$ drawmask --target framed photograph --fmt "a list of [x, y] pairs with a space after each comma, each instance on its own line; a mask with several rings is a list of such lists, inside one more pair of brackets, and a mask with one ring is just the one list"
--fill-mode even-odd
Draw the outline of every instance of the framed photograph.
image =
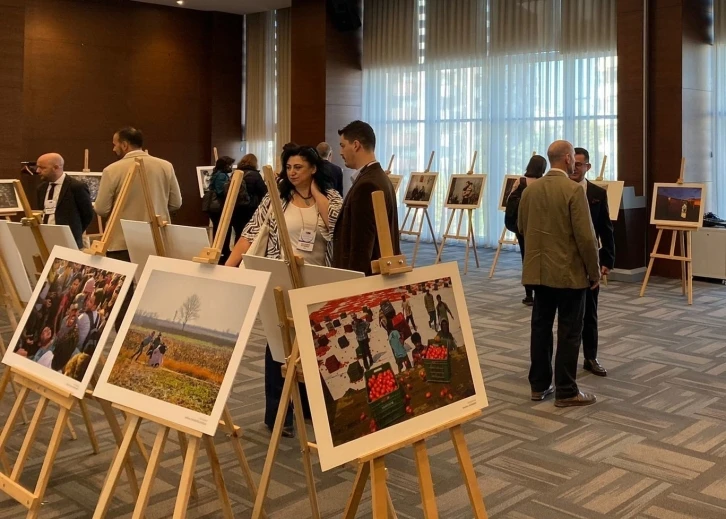
[[84, 183], [88, 186], [90, 193], [92, 202], [95, 203], [97, 197], [100, 184], [101, 180], [102, 172], [66, 172], [66, 174]]
[[618, 218], [619, 211], [622, 201], [624, 186], [624, 181], [592, 181], [592, 183], [605, 189], [608, 193], [608, 206], [611, 220], [615, 222]]
[[136, 410], [147, 412], [176, 424], [210, 435], [214, 435], [233, 383], [269, 279], [268, 273], [201, 264], [155, 256], [150, 256], [93, 393], [99, 397]]
[[[276, 281], [268, 285], [260, 309], [259, 314], [273, 359], [278, 362], [284, 362], [286, 357], [274, 294], [274, 288], [279, 287], [283, 288], [287, 305], [289, 309], [289, 300], [288, 291], [292, 289], [292, 283], [286, 263], [280, 260], [263, 257], [245, 255], [244, 260], [240, 267], [271, 273], [271, 278]], [[301, 272], [304, 286], [309, 287], [364, 277], [363, 273], [352, 271], [312, 265], [302, 265]]]
[[[39, 280], [44, 267], [37, 243], [30, 227], [14, 222], [7, 222], [7, 226], [14, 241], [33, 288]], [[44, 242], [50, 251], [56, 246], [74, 250], [78, 250], [78, 246], [69, 227], [64, 225], [57, 225], [41, 224], [39, 228]]]
[[482, 174], [475, 174], [469, 175], [464, 174], [460, 175], [452, 175], [447, 193], [445, 207], [455, 209], [475, 209], [479, 207], [481, 203], [482, 196], [486, 183], [487, 176]]
[[651, 216], [651, 224], [656, 225], [701, 228], [704, 210], [703, 202], [705, 198], [705, 184], [697, 183], [686, 183], [682, 184], [672, 183], [654, 183]]
[[22, 258], [13, 238], [8, 225], [10, 222], [0, 219], [0, 255], [4, 261], [13, 284], [17, 292], [21, 302], [26, 303], [31, 300], [33, 287], [31, 286], [28, 274], [23, 263]]
[[412, 172], [409, 180], [404, 199], [404, 203], [408, 205], [425, 206], [429, 206], [437, 179], [438, 173], [422, 173]]
[[55, 246], [52, 251], [8, 348], [2, 363], [21, 369], [58, 387], [70, 391], [76, 398], [83, 398], [122, 303], [130, 286], [137, 265]]
[[509, 196], [513, 190], [516, 183], [524, 175], [505, 175], [500, 195], [499, 202], [499, 209], [506, 212], [506, 206]]
[[12, 179], [0, 179], [0, 214], [22, 212], [18, 196]]
[[203, 199], [204, 194], [208, 191], [211, 178], [214, 170], [214, 166], [201, 166], [196, 168], [197, 172], [197, 177], [200, 195]]
[[402, 439], [444, 424], [486, 406], [487, 399], [457, 264], [448, 263], [415, 269], [412, 273], [396, 276], [375, 276], [327, 285], [324, 290], [314, 287], [290, 291], [290, 297], [322, 470], [328, 470], [372, 452], [395, 444]]
[[402, 180], [402, 176], [398, 175], [390, 174], [388, 177], [392, 184], [397, 195]]

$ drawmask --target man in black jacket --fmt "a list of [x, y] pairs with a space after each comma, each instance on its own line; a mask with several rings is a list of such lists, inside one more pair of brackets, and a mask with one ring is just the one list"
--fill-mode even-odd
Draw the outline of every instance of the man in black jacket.
[[325, 174], [331, 179], [334, 188], [338, 191], [341, 196], [343, 196], [343, 173], [340, 167], [330, 161], [332, 154], [331, 146], [326, 142], [322, 142], [317, 145], [316, 149], [322, 160]]
[[43, 210], [42, 224], [68, 225], [79, 248], [83, 248], [82, 235], [93, 219], [95, 214], [89, 190], [86, 184], [65, 174], [63, 157], [56, 153], [49, 153], [37, 158], [37, 172], [43, 181], [39, 186], [37, 192], [38, 207]]
[[[596, 236], [600, 242], [601, 246], [599, 253], [599, 257], [602, 276], [607, 276], [614, 266], [615, 256], [615, 248], [613, 226], [610, 219], [607, 195], [607, 190], [588, 181], [585, 177], [591, 167], [589, 153], [586, 149], [578, 147], [575, 150], [575, 164], [570, 178], [574, 181], [580, 183], [585, 190], [590, 210], [591, 217]], [[587, 291], [584, 324], [582, 335], [584, 362], [584, 368], [598, 376], [607, 376], [607, 371], [597, 360], [598, 338], [598, 318], [597, 313], [599, 288]]]
[[341, 208], [334, 231], [333, 267], [363, 272], [368, 276], [372, 275], [371, 261], [380, 259], [381, 255], [378, 239], [371, 193], [377, 191], [384, 191], [388, 223], [391, 235], [394, 255], [400, 255], [398, 216], [396, 196], [393, 186], [375, 156], [375, 135], [370, 125], [361, 121], [354, 121], [339, 131], [341, 152], [346, 167], [359, 170]]

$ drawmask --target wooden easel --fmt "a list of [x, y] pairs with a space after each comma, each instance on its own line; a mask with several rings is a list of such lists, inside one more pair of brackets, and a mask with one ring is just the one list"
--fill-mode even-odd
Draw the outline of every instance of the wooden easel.
[[42, 272], [43, 268], [49, 257], [49, 251], [40, 230], [40, 226], [42, 219], [42, 213], [38, 212], [34, 213], [29, 202], [20, 180], [14, 180], [13, 183], [21, 206], [25, 215], [21, 220], [22, 225], [30, 228], [37, 246], [39, 253], [39, 258], [34, 256], [35, 266], [38, 273]]
[[[450, 216], [445, 232], [443, 236], [441, 245], [438, 250], [436, 264], [440, 263], [445, 244], [447, 239], [462, 240], [466, 242], [464, 274], [468, 273], [468, 263], [470, 247], [473, 248], [474, 255], [477, 269], [480, 267], [474, 232], [473, 215], [473, 209], [453, 209]], [[468, 223], [466, 235], [461, 235], [461, 229], [465, 211], [469, 217], [467, 217]], [[456, 234], [450, 234], [452, 224], [457, 211], [459, 215]], [[470, 168], [466, 175], [474, 175], [473, 171], [476, 161], [478, 152], [475, 151]]]
[[[285, 417], [292, 399], [296, 430], [302, 456], [303, 467], [307, 485], [312, 519], [320, 519], [320, 513], [312, 466], [311, 451], [316, 445], [307, 441], [307, 433], [298, 383], [304, 382], [299, 364], [300, 359], [298, 341], [291, 339], [294, 326], [292, 319], [288, 313], [282, 289], [278, 287], [274, 289], [286, 358], [286, 362], [282, 367], [285, 379], [281, 397], [262, 473], [258, 492], [251, 518], [256, 519], [262, 517], [264, 504], [271, 481], [271, 474], [282, 436]], [[290, 240], [274, 173], [269, 166], [265, 166], [262, 171], [268, 187], [271, 203], [271, 208], [277, 222], [281, 250], [294, 288], [303, 288], [303, 283], [300, 268], [302, 260], [294, 254], [294, 250]]]
[[[99, 519], [106, 516], [125, 461], [128, 457], [130, 447], [137, 435], [142, 419], [158, 425], [158, 429], [143, 481], [134, 510], [133, 517], [140, 518], [144, 516], [170, 431], [176, 431], [179, 438], [184, 463], [173, 518], [185, 518], [189, 500], [192, 495], [196, 495], [194, 475], [199, 452], [202, 442], [207, 453], [215, 484], [222, 507], [224, 518], [230, 519], [234, 517], [231, 502], [226, 488], [213, 437], [143, 412], [114, 404], [112, 407], [123, 411], [127, 418], [123, 436], [105, 482], [93, 517]], [[242, 171], [235, 171], [231, 180], [229, 192], [220, 223], [220, 230], [213, 247], [205, 248], [194, 261], [207, 264], [216, 264], [221, 252], [221, 243], [229, 225], [235, 203], [242, 181]], [[229, 408], [225, 406], [220, 424], [228, 434], [231, 443], [239, 462], [253, 500], [256, 496], [256, 489], [249, 465], [240, 441], [241, 431], [239, 427], [235, 426]]]
[[607, 155], [604, 155], [603, 158], [600, 170], [598, 177], [596, 177], [595, 181], [603, 181], [604, 179], [604, 173], [607, 161]]
[[[461, 425], [480, 416], [482, 411], [477, 411], [466, 416], [407, 438], [387, 448], [367, 454], [358, 459], [358, 472], [343, 517], [347, 519], [355, 519], [367, 480], [371, 478], [373, 519], [386, 519], [395, 515], [386, 482], [385, 456], [410, 445], [413, 446], [424, 513], [424, 517], [431, 519], [439, 518], [431, 471], [425, 443], [431, 436], [444, 431], [449, 431], [457, 456], [472, 507], [473, 515], [476, 519], [487, 519], [487, 514]], [[412, 267], [407, 266], [405, 255], [394, 256], [390, 231], [388, 227], [385, 200], [382, 192], [374, 192], [372, 196], [382, 258], [372, 262], [373, 272], [383, 275], [393, 275], [411, 271]]]
[[[431, 233], [436, 252], [439, 254], [439, 247], [437, 243], [433, 227], [429, 215], [427, 206], [407, 205], [407, 211], [399, 232], [402, 235], [408, 235], [415, 236], [416, 240], [412, 257], [412, 268], [415, 263], [420, 242], [424, 222], [425, 220]], [[424, 173], [429, 172], [436, 152], [432, 151]], [[414, 230], [416, 221], [419, 214], [421, 210], [421, 216], [417, 230]], [[406, 229], [406, 225], [413, 210], [413, 215], [410, 221], [410, 226]], [[391, 162], [393, 161], [393, 156]]]
[[[692, 228], [673, 226], [655, 225], [658, 232], [640, 292], [640, 297], [644, 296], [655, 259], [675, 260], [681, 262], [681, 281], [682, 293], [687, 296], [688, 305], [692, 305], [693, 301], [692, 245]], [[658, 253], [659, 246], [664, 231], [672, 231], [669, 254]], [[681, 163], [680, 174], [677, 183], [684, 184], [683, 180], [685, 167], [685, 158], [682, 158]], [[675, 254], [676, 239], [679, 238], [680, 255]]]
[[385, 171], [386, 175], [390, 175], [392, 172], [392, 165], [393, 163], [395, 158], [395, 154], [392, 154], [386, 170]]

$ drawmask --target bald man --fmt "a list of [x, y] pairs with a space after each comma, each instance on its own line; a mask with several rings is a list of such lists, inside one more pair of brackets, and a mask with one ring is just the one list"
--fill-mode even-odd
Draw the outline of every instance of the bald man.
[[95, 215], [88, 187], [84, 183], [66, 175], [64, 171], [64, 159], [58, 153], [47, 153], [37, 159], [37, 172], [43, 181], [38, 188], [37, 195], [38, 207], [43, 210], [43, 224], [64, 225], [69, 226], [79, 248], [83, 247], [82, 237], [83, 233], [90, 224]]
[[317, 145], [316, 149], [323, 162], [324, 170], [331, 180], [333, 187], [343, 196], [343, 173], [340, 167], [330, 161], [332, 154], [332, 147], [326, 142], [322, 142]]
[[[529, 185], [522, 195], [518, 216], [518, 227], [526, 242], [521, 283], [534, 289], [534, 305], [532, 310], [530, 347], [531, 363], [529, 375], [532, 401], [541, 401], [554, 392], [556, 407], [583, 406], [595, 403], [596, 396], [579, 391], [576, 381], [577, 363], [582, 335], [587, 291], [598, 289], [600, 277], [598, 246], [584, 189], [570, 180], [575, 164], [575, 150], [568, 141], [556, 141], [547, 149], [551, 168], [543, 178]], [[553, 326], [556, 313], [558, 317], [558, 333], [553, 385], [552, 357], [553, 353]]]

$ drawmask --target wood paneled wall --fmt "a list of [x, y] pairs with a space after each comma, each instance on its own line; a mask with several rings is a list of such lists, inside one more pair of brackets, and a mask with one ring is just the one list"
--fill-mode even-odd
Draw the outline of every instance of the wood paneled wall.
[[[111, 143], [113, 133], [122, 126], [131, 125], [142, 130], [150, 153], [173, 162], [180, 183], [184, 202], [174, 222], [195, 225], [205, 224], [196, 179], [195, 166], [212, 163], [212, 146], [217, 146], [220, 152], [240, 158], [241, 122], [243, 17], [116, 0], [28, 0], [19, 15], [23, 18], [24, 34], [23, 64], [9, 73], [23, 91], [17, 106], [21, 112], [18, 122], [22, 160], [33, 160], [44, 152], [57, 151], [65, 157], [68, 171], [82, 168], [84, 148], [90, 149], [90, 169], [99, 171], [115, 159]], [[3, 176], [16, 176], [18, 157], [11, 157], [8, 163], [3, 159]], [[0, 70], [6, 74], [6, 59], [3, 55]]]

